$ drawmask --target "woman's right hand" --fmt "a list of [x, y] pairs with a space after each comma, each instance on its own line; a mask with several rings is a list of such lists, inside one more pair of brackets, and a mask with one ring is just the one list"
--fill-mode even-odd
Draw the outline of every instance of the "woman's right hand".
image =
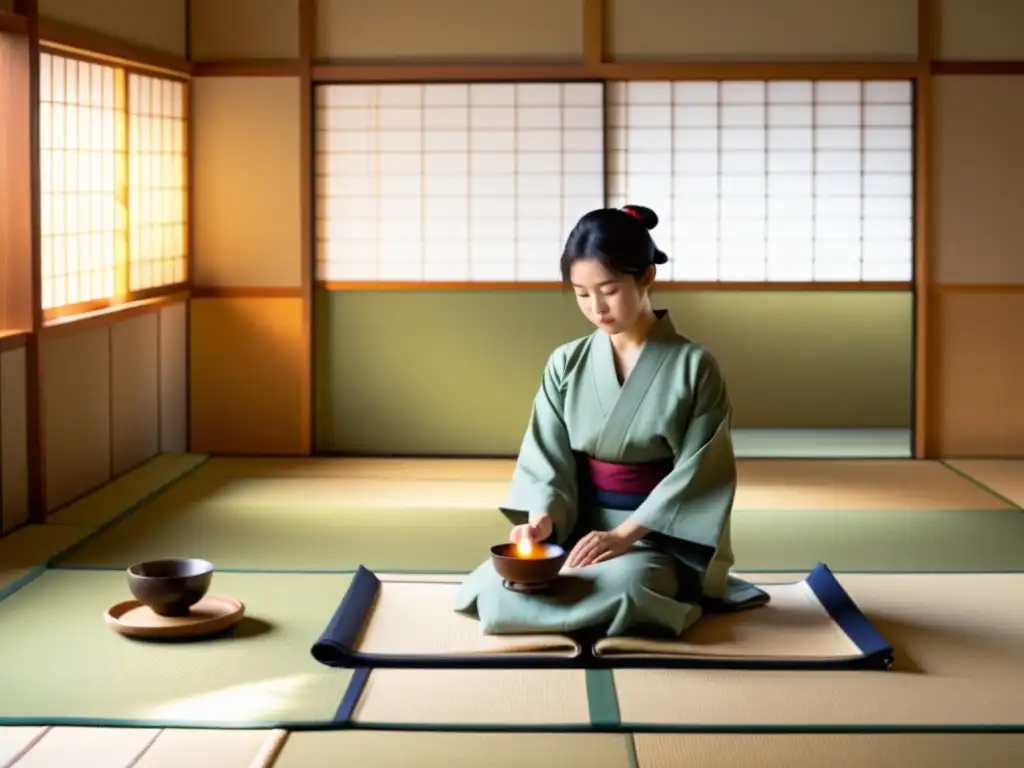
[[536, 518], [530, 523], [515, 526], [510, 533], [510, 539], [513, 543], [517, 543], [525, 538], [533, 543], [542, 542], [549, 538], [553, 532], [553, 524], [549, 515], [545, 514]]

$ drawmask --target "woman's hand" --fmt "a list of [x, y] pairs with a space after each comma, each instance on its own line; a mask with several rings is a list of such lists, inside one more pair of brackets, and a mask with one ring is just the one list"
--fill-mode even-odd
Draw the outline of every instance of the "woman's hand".
[[510, 539], [513, 543], [517, 543], [525, 538], [532, 543], [536, 543], [547, 540], [553, 533], [553, 524], [549, 515], [544, 514], [529, 523], [516, 526], [511, 530]]
[[567, 560], [568, 567], [579, 568], [605, 561], [623, 554], [631, 549], [633, 542], [632, 538], [614, 530], [612, 531], [592, 531], [582, 537], [571, 551]]

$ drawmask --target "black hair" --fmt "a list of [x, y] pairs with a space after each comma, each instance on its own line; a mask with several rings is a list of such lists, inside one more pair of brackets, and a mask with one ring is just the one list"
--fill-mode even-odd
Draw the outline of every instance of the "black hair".
[[659, 223], [658, 215], [651, 209], [635, 205], [628, 205], [621, 208], [604, 208], [591, 211], [581, 218], [568, 236], [561, 259], [561, 271], [563, 282], [569, 283], [572, 264], [580, 259], [594, 259], [611, 272], [639, 277], [645, 274], [652, 264], [663, 264], [667, 262], [667, 255], [657, 248], [650, 233]]

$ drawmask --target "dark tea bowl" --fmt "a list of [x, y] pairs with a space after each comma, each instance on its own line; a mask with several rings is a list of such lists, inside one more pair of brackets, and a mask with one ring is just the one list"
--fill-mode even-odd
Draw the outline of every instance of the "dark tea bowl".
[[206, 560], [194, 558], [168, 558], [142, 562], [131, 565], [127, 570], [128, 585], [133, 596], [160, 616], [171, 617], [188, 617], [190, 609], [206, 595], [212, 581], [214, 566]]
[[517, 555], [516, 543], [507, 543], [494, 546], [490, 549], [492, 563], [497, 573], [510, 583], [526, 585], [537, 585], [549, 583], [557, 577], [568, 555], [566, 551], [558, 545], [540, 542], [533, 544], [533, 551], [530, 557], [521, 557]]

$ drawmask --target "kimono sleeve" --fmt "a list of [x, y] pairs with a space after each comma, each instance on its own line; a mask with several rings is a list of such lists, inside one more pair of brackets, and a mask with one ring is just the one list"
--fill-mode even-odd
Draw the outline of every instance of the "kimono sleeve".
[[545, 513], [551, 517], [553, 524], [552, 542], [561, 544], [571, 535], [576, 526], [578, 495], [575, 457], [570, 446], [569, 432], [564, 416], [566, 352], [560, 347], [549, 358], [544, 369], [541, 383], [533, 402], [527, 428], [522, 442], [505, 505], [501, 510], [514, 525], [535, 519]]
[[680, 413], [679, 433], [671, 436], [675, 455], [673, 469], [631, 515], [631, 519], [654, 533], [652, 539], [662, 542], [698, 571], [705, 572], [715, 554], [731, 514], [737, 488], [737, 468], [731, 436], [731, 405], [726, 386], [717, 362], [704, 351], [697, 361], [692, 381], [687, 381], [680, 375], [680, 395], [681, 401], [689, 388], [693, 393], [689, 413]]

